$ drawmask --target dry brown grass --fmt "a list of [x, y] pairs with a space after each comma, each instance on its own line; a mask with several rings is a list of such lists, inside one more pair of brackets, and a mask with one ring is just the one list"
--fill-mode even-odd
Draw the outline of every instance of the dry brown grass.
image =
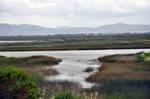
[[137, 62], [136, 54], [129, 54], [123, 55], [120, 54], [116, 55], [112, 55], [98, 58], [99, 61], [106, 62], [117, 62], [120, 63], [118, 62], [123, 63], [133, 63]]
[[51, 68], [41, 67], [25, 67], [25, 70], [33, 74], [36, 74], [42, 76], [42, 77], [54, 75], [57, 75], [58, 73], [55, 69]]
[[104, 62], [106, 63], [103, 63], [101, 67], [100, 66], [99, 71], [92, 75], [87, 78], [87, 81], [94, 82], [99, 82], [103, 80], [127, 80], [129, 79], [134, 80], [132, 79], [137, 80], [150, 80], [150, 72], [146, 71], [148, 72], [144, 71], [137, 71], [136, 68], [138, 68], [142, 66], [146, 68], [150, 67], [144, 64], [136, 63], [131, 62], [131, 63], [120, 62], [116, 62], [108, 63]]
[[[106, 98], [104, 97], [101, 98], [104, 99], [150, 99], [149, 97], [150, 87], [150, 65], [141, 63], [134, 61], [133, 56], [130, 56], [133, 58], [131, 58], [128, 56], [119, 55], [119, 57], [117, 56], [113, 57], [113, 59], [112, 60], [110, 56], [106, 57], [110, 59], [105, 59], [105, 61], [102, 61], [102, 65], [96, 73], [88, 77], [86, 80], [91, 82], [95, 82], [98, 84], [88, 91], [92, 92], [97, 92], [102, 96], [106, 96]], [[123, 58], [120, 57], [123, 56]], [[128, 60], [129, 58], [129, 62]]]
[[55, 70], [56, 69], [51, 68], [46, 69], [40, 70], [41, 74], [42, 75], [46, 76], [55, 75], [59, 73]]

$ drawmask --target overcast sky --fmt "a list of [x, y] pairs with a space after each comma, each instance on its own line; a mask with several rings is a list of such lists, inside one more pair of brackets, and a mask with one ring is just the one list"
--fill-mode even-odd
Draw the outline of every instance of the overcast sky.
[[21, 24], [32, 24], [45, 26], [50, 27], [72, 26], [91, 26], [93, 27], [101, 25], [119, 23], [141, 24], [150, 24], [150, 0], [0, 0], [0, 23]]

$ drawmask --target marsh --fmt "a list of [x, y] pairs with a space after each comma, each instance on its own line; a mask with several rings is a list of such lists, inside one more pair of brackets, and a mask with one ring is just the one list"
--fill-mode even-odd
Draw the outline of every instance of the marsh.
[[[141, 52], [149, 52], [150, 50], [150, 49], [118, 49], [116, 50], [81, 50], [63, 51], [25, 51], [7, 52], [0, 52], [0, 55], [10, 57], [23, 57], [39, 55], [51, 56], [62, 59], [62, 63], [61, 61], [58, 65], [53, 66], [52, 68], [56, 69], [58, 73], [58, 75], [53, 76], [49, 76], [45, 77], [45, 80], [48, 81], [71, 81], [79, 83], [79, 86], [80, 84], [82, 88], [90, 88], [95, 85], [95, 83], [91, 83], [84, 80], [90, 75], [97, 71], [97, 69], [102, 65], [97, 61], [98, 57], [100, 57], [109, 55], [120, 54], [129, 54]], [[91, 67], [94, 69], [93, 72], [87, 73], [89, 72], [83, 72], [87, 67]]]

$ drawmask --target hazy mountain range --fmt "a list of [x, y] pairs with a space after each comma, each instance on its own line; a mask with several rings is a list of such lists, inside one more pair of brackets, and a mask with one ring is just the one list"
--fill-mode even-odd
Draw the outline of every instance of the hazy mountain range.
[[44, 35], [61, 34], [69, 34], [86, 33], [108, 33], [106, 34], [111, 33], [139, 33], [150, 32], [150, 25], [138, 25], [118, 23], [117, 24], [113, 24], [101, 26], [93, 28], [94, 27], [67, 27], [53, 28], [49, 28], [36, 25], [23, 24], [19, 25], [5, 24], [0, 24], [0, 36], [6, 36], [10, 35], [8, 36], [15, 35]]

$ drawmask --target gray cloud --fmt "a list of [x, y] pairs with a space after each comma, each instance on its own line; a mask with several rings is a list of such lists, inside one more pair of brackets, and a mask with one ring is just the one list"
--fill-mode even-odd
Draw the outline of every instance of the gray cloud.
[[3, 23], [7, 23], [20, 24], [24, 23], [33, 24], [37, 24], [46, 26], [50, 27], [51, 26], [67, 26], [97, 26], [103, 24], [108, 24], [120, 22], [131, 23], [145, 24], [149, 24], [150, 20], [148, 17], [150, 17], [150, 14], [148, 14], [150, 10], [150, 0], [0, 0], [0, 22]]

